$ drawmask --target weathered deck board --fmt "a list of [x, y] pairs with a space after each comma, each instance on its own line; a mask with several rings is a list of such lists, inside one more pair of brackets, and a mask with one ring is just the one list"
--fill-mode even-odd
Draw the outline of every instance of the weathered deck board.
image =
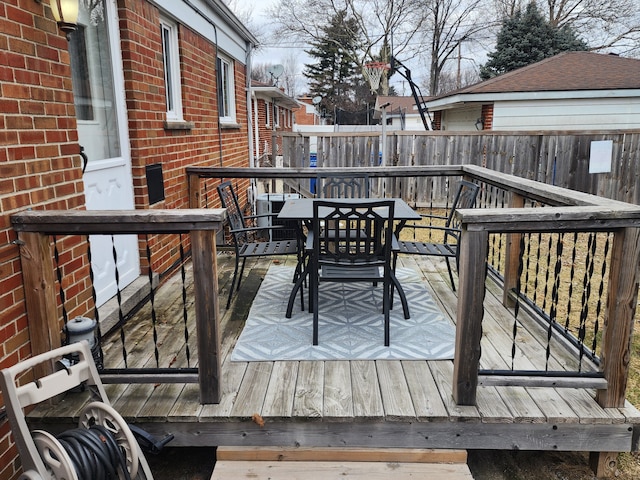
[[[129, 421], [134, 422], [156, 435], [175, 434], [173, 445], [243, 445], [435, 448], [491, 448], [617, 450], [631, 450], [632, 427], [640, 423], [640, 412], [628, 402], [623, 409], [603, 409], [597, 405], [594, 390], [533, 387], [478, 387], [477, 406], [457, 406], [452, 397], [453, 361], [369, 361], [231, 362], [230, 357], [251, 300], [269, 266], [269, 260], [247, 265], [241, 293], [222, 317], [222, 399], [218, 405], [200, 405], [198, 388], [196, 384], [142, 385], [106, 385], [107, 392], [116, 409]], [[510, 368], [514, 311], [502, 308], [499, 289], [488, 288], [483, 327], [481, 368]], [[161, 367], [172, 361], [177, 366], [186, 366], [181, 286], [178, 281], [156, 295], [156, 309], [165, 309], [159, 320], [158, 334], [161, 342]], [[418, 268], [429, 283], [430, 294], [446, 315], [455, 319], [457, 295], [451, 289], [445, 265], [441, 260], [400, 258], [402, 265]], [[155, 364], [149, 310], [142, 309], [126, 328], [129, 366]], [[520, 311], [516, 341], [516, 367], [524, 369], [538, 367], [545, 361], [541, 340], [546, 334], [539, 325], [528, 325], [528, 315]], [[35, 426], [68, 426], [89, 398], [86, 392], [71, 395], [58, 405], [40, 407], [29, 415]], [[118, 331], [105, 345], [105, 357], [112, 368], [123, 366], [120, 337]], [[561, 369], [571, 361], [557, 343], [550, 358], [550, 369]], [[225, 253], [220, 255], [221, 286], [225, 284], [232, 256]], [[265, 421], [264, 428], [251, 421], [255, 413]], [[195, 346], [195, 333], [189, 324], [189, 343]], [[189, 366], [197, 365], [197, 358], [192, 354]], [[168, 326], [173, 322], [177, 325], [173, 331]]]
[[351, 361], [351, 370], [353, 394], [354, 414], [355, 417], [365, 419], [380, 419], [384, 418], [384, 409], [383, 400], [378, 386], [377, 377], [376, 362], [364, 361]]

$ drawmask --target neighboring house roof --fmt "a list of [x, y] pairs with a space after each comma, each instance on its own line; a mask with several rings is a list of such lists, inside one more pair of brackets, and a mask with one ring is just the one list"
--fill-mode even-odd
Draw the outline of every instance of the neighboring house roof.
[[414, 110], [417, 115], [417, 110], [415, 101], [413, 96], [378, 96], [376, 100], [375, 110], [380, 110], [382, 105], [389, 104], [386, 110], [390, 112], [398, 109], [407, 111]]
[[[377, 96], [374, 108], [374, 114], [373, 118], [378, 119], [381, 117], [381, 106], [388, 104], [386, 108], [387, 114], [389, 116], [397, 115], [402, 112], [407, 115], [419, 115], [415, 101], [414, 96]], [[432, 97], [422, 97], [425, 102]]]
[[287, 95], [281, 88], [254, 80], [252, 80], [251, 87], [253, 94], [261, 98], [271, 101], [275, 101], [277, 105], [294, 110], [300, 106], [299, 102], [295, 99]]
[[448, 108], [464, 102], [477, 102], [524, 98], [531, 99], [533, 91], [537, 93], [536, 98], [575, 98], [602, 97], [602, 90], [615, 91], [612, 96], [640, 96], [640, 60], [608, 54], [599, 54], [588, 52], [566, 52], [470, 86], [435, 97], [426, 102], [429, 109], [440, 107]]

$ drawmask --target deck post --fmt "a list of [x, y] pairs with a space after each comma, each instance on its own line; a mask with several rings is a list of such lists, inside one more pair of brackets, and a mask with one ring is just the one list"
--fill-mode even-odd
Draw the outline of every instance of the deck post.
[[603, 407], [615, 407], [620, 408], [624, 406], [626, 390], [630, 366], [631, 346], [634, 319], [638, 296], [638, 263], [640, 256], [640, 228], [623, 228], [615, 232], [611, 254], [611, 262], [609, 272], [607, 309], [603, 329], [601, 368], [607, 381], [607, 390], [597, 390], [596, 400]]
[[221, 342], [217, 271], [215, 231], [208, 230], [190, 232], [192, 245], [192, 259], [194, 274], [194, 286], [195, 308], [198, 349], [198, 365], [200, 392], [200, 400], [202, 404], [219, 403], [221, 398]]
[[192, 174], [187, 174], [188, 182], [189, 208], [194, 209], [201, 208], [200, 201], [200, 187], [201, 185], [200, 178], [197, 174], [191, 173]]
[[[32, 356], [50, 351], [61, 346], [61, 326], [58, 314], [58, 307], [54, 288], [55, 284], [54, 271], [51, 264], [53, 256], [50, 235], [34, 232], [18, 232], [23, 280], [24, 284], [26, 309], [27, 314]], [[40, 365], [35, 368], [35, 377], [40, 378], [53, 373], [53, 365]]]
[[[505, 269], [503, 291], [503, 305], [508, 308], [515, 307], [515, 299], [510, 295], [511, 291], [517, 287], [519, 266], [521, 259], [520, 244], [523, 233], [508, 233], [506, 237], [505, 262]], [[524, 197], [514, 192], [511, 196], [510, 208], [524, 208]]]
[[478, 374], [481, 351], [480, 343], [482, 334], [482, 322], [484, 310], [483, 303], [485, 295], [485, 282], [487, 269], [488, 231], [469, 231], [463, 222], [459, 248], [460, 255], [459, 272], [459, 284], [456, 317], [456, 335], [453, 380], [453, 395], [455, 402], [459, 405], [475, 405], [478, 380]]
[[[634, 319], [638, 297], [638, 263], [640, 256], [640, 228], [626, 228], [615, 231], [609, 273], [607, 311], [605, 317], [602, 344], [601, 368], [607, 381], [607, 390], [597, 390], [596, 399], [602, 407], [622, 408], [624, 405], [630, 366], [631, 346]], [[590, 465], [598, 477], [612, 477], [617, 467], [617, 452], [590, 452]]]

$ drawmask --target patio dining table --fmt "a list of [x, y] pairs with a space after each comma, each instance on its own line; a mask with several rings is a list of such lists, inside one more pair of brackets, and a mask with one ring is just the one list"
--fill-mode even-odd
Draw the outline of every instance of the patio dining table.
[[[303, 225], [310, 227], [313, 216], [313, 206], [315, 198], [294, 198], [286, 200], [277, 217], [279, 220], [292, 221], [296, 221], [298, 225], [298, 235], [303, 238]], [[401, 198], [386, 199], [394, 201], [394, 218], [398, 223], [395, 230], [397, 236], [407, 221], [414, 220], [420, 220], [422, 217]], [[360, 203], [364, 204], [369, 203], [374, 199], [369, 198], [329, 199], [322, 200], [339, 201], [343, 201], [350, 206], [356, 205]], [[298, 281], [291, 292], [286, 315], [288, 319], [291, 318], [293, 303], [300, 284]], [[304, 248], [305, 242], [302, 238], [298, 243]], [[298, 257], [304, 261], [304, 254]], [[304, 273], [305, 269], [302, 264], [301, 268]]]
[[[308, 224], [311, 220], [313, 216], [313, 198], [297, 198], [293, 199], [287, 199], [284, 204], [277, 217], [280, 220], [297, 221]], [[398, 228], [396, 228], [396, 234], [408, 220], [420, 220], [421, 216], [401, 198], [391, 198], [386, 200], [394, 200], [394, 219], [399, 221]], [[369, 203], [375, 199], [367, 198], [334, 199], [326, 198], [322, 200], [340, 201], [344, 201], [352, 205], [360, 203]]]

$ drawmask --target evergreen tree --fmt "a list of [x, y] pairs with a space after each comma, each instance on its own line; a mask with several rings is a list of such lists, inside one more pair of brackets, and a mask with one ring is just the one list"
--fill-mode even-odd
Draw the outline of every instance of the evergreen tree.
[[560, 28], [552, 26], [539, 12], [534, 2], [528, 4], [524, 13], [518, 9], [513, 16], [505, 19], [498, 35], [495, 51], [488, 54], [489, 61], [480, 68], [480, 75], [483, 80], [517, 69], [555, 55], [564, 51], [579, 51], [588, 50], [585, 42], [577, 37], [573, 31], [567, 25]]
[[354, 18], [347, 18], [346, 10], [335, 14], [328, 25], [322, 28], [323, 34], [320, 39], [311, 43], [311, 48], [305, 52], [317, 61], [311, 64], [306, 64], [303, 73], [309, 80], [309, 89], [312, 96], [319, 96], [323, 99], [318, 107], [328, 115], [333, 115], [337, 112], [356, 112], [360, 110], [366, 111], [366, 102], [364, 108], [357, 96], [364, 81], [359, 69], [357, 51], [360, 44], [358, 23]]

